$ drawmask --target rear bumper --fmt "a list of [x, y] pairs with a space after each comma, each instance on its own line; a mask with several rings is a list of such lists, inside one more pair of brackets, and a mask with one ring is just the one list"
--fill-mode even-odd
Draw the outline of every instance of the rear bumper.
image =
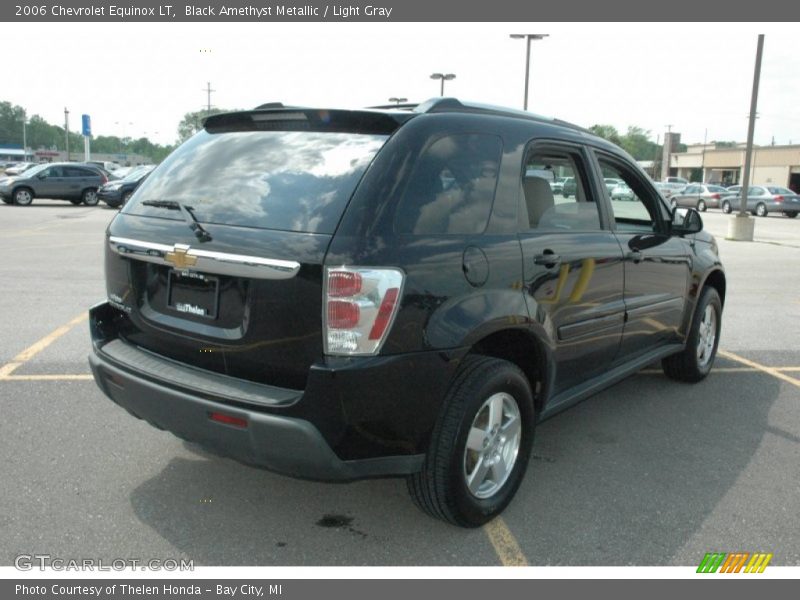
[[[135, 416], [220, 455], [294, 477], [327, 481], [344, 481], [411, 474], [421, 469], [429, 436], [439, 411], [450, 365], [455, 370], [458, 360], [445, 360], [441, 352], [370, 359], [363, 364], [321, 364], [313, 366], [306, 390], [289, 390], [241, 380], [184, 365], [137, 348], [108, 333], [120, 312], [106, 302], [92, 308], [89, 315], [94, 347], [89, 359], [96, 383], [109, 398]], [[428, 396], [392, 385], [387, 379], [409, 381], [414, 375], [436, 372], [442, 385], [427, 387]], [[241, 420], [238, 425], [211, 420], [212, 412]]]

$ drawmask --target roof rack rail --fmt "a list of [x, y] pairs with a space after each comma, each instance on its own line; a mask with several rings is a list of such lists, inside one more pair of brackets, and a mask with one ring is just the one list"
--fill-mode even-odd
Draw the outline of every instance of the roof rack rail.
[[286, 108], [282, 102], [269, 102], [256, 106], [254, 110], [267, 109], [271, 109]]
[[546, 122], [592, 134], [588, 129], [563, 120], [539, 115], [525, 111], [501, 106], [464, 102], [452, 97], [439, 97], [430, 99], [417, 105], [414, 111], [422, 113], [457, 112], [466, 112], [491, 114], [542, 122]]

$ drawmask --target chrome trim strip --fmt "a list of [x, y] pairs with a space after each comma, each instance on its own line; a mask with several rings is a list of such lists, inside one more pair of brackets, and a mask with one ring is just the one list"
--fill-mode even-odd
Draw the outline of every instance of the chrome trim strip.
[[169, 245], [125, 238], [110, 236], [109, 241], [110, 248], [121, 256], [176, 268], [174, 264], [166, 259], [166, 255], [180, 249], [187, 257], [195, 257], [195, 264], [188, 266], [187, 270], [240, 277], [260, 279], [290, 279], [296, 275], [300, 267], [300, 262], [196, 249], [184, 244]]

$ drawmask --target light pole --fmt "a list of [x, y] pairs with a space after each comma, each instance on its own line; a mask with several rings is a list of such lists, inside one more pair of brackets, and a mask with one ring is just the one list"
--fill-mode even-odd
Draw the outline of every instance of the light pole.
[[27, 119], [27, 115], [23, 110], [22, 115], [23, 137], [23, 162], [27, 162], [27, 138], [26, 133]]
[[397, 106], [398, 105], [400, 104], [408, 101], [408, 99], [403, 97], [392, 97], [388, 99], [391, 102], [395, 102]]
[[65, 117], [65, 144], [66, 148], [67, 162], [71, 161], [70, 160], [69, 137], [69, 123], [68, 119], [69, 113], [68, 109], [65, 107], [64, 111]]
[[[122, 136], [120, 139], [120, 149], [119, 153], [122, 154], [125, 135], [126, 122], [115, 122], [115, 125], [121, 125], [122, 131]], [[133, 123], [131, 122], [127, 122], [128, 127], [133, 125]]]
[[444, 74], [442, 73], [434, 73], [430, 75], [430, 78], [436, 80], [436, 79], [441, 80], [440, 96], [444, 97], [444, 82], [452, 80], [456, 78], [456, 75], [451, 73]]
[[530, 67], [530, 58], [531, 40], [542, 40], [547, 37], [549, 37], [549, 34], [510, 34], [510, 38], [515, 39], [526, 39], [526, 56], [525, 79], [524, 104], [524, 108], [527, 112], [528, 106], [529, 83]]

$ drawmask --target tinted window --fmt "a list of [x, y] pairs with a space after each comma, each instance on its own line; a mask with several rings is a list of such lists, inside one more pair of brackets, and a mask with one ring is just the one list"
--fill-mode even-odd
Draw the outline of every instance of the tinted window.
[[[600, 229], [600, 219], [597, 205], [586, 192], [587, 187], [580, 155], [566, 151], [545, 149], [535, 149], [527, 155], [522, 177], [523, 202], [521, 211], [525, 216], [522, 220], [522, 229], [534, 229], [538, 231], [583, 231]], [[549, 184], [557, 176], [567, 176], [572, 185], [556, 193]], [[606, 186], [614, 185], [614, 181], [605, 179]]]
[[202, 131], [189, 140], [166, 159], [141, 186], [133, 201], [122, 210], [127, 213], [180, 219], [180, 213], [142, 205], [146, 200], [175, 200], [193, 208], [192, 212], [200, 222], [225, 224], [315, 233], [333, 233], [348, 201], [366, 168], [388, 136], [345, 133], [259, 131], [213, 133]]
[[66, 177], [99, 177], [98, 173], [94, 172], [89, 169], [85, 169], [77, 167], [65, 167], [64, 169]]
[[658, 199], [652, 196], [638, 175], [615, 161], [605, 160], [599, 157], [599, 163], [604, 177], [617, 177], [625, 181], [627, 192], [612, 195], [611, 204], [617, 229], [624, 231], [637, 231], [648, 232], [657, 230], [657, 213]]
[[493, 201], [502, 151], [502, 142], [499, 137], [481, 134], [466, 134], [441, 137], [422, 152], [412, 173], [409, 182], [399, 203], [395, 219], [395, 229], [398, 233], [415, 234], [473, 234], [483, 232], [487, 225]]

